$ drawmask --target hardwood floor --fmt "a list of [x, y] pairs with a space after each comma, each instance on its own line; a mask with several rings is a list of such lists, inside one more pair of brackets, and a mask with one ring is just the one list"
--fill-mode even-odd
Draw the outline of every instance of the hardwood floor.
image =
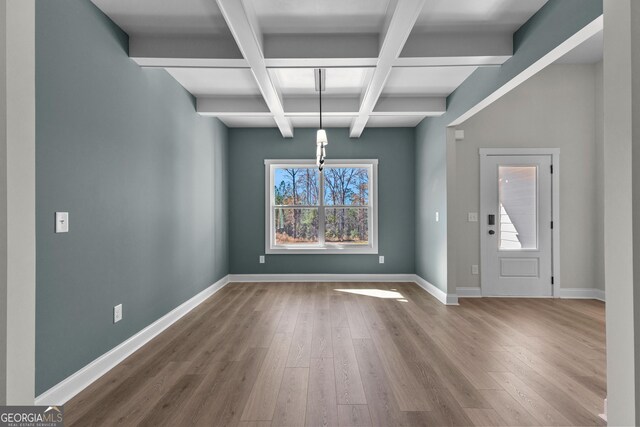
[[599, 417], [606, 391], [604, 304], [596, 301], [531, 299], [463, 299], [459, 306], [444, 306], [413, 283], [245, 283], [228, 285], [65, 405], [65, 421], [71, 426], [112, 425], [329, 426], [447, 426], [605, 425]]

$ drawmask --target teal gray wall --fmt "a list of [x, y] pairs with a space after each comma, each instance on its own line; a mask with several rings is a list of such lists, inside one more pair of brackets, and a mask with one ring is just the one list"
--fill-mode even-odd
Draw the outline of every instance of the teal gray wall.
[[[43, 392], [221, 278], [228, 274], [227, 189], [227, 128], [218, 121], [196, 115], [193, 98], [163, 70], [143, 70], [127, 57], [128, 37], [87, 0], [38, 0], [36, 5], [37, 173], [37, 261], [36, 394]], [[53, 234], [55, 211], [70, 211], [70, 233]], [[123, 303], [124, 318], [120, 323], [112, 324], [113, 305]]]
[[247, 129], [229, 129], [229, 169], [230, 255], [230, 272], [236, 274], [314, 273], [414, 273], [414, 225], [415, 221], [414, 194], [415, 175], [413, 162], [415, 133], [413, 128], [367, 128], [360, 139], [349, 139], [348, 129], [328, 129], [328, 157], [336, 159], [379, 159], [378, 173], [379, 177], [379, 254], [385, 256], [385, 264], [378, 264], [378, 255], [267, 255], [265, 264], [258, 264], [258, 257], [265, 252], [264, 210], [265, 206], [264, 159], [312, 159], [315, 155], [315, 129], [296, 129], [293, 139], [283, 139], [276, 128]]
[[[416, 131], [416, 263], [416, 273], [445, 292], [455, 292], [456, 283], [447, 283], [447, 181], [446, 128], [452, 122], [578, 31], [601, 15], [603, 10], [602, 0], [551, 0], [514, 34], [514, 56], [501, 66], [479, 68], [454, 92], [447, 98], [447, 112], [441, 117], [424, 119]], [[435, 211], [440, 213], [440, 222], [435, 222]]]

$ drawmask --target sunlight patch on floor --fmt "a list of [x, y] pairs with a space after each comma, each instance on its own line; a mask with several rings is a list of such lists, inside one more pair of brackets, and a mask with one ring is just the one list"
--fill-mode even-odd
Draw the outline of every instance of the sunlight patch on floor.
[[377, 289], [334, 289], [335, 291], [348, 293], [367, 296], [379, 298], [384, 299], [404, 299], [404, 296], [400, 293], [396, 291], [383, 290]]

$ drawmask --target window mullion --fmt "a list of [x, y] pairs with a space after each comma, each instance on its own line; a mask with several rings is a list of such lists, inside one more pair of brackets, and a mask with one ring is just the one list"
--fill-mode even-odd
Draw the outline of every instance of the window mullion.
[[319, 196], [318, 207], [318, 218], [319, 222], [318, 233], [319, 231], [318, 241], [320, 246], [323, 247], [325, 246], [325, 221], [324, 198], [324, 172], [319, 170], [320, 180]]

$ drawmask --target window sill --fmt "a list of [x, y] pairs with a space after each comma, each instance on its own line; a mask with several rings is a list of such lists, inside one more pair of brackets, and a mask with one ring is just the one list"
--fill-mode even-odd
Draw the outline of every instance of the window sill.
[[369, 246], [365, 247], [342, 247], [336, 246], [334, 247], [326, 247], [322, 248], [318, 247], [309, 247], [305, 248], [295, 247], [278, 247], [266, 248], [265, 253], [269, 255], [285, 254], [290, 255], [305, 255], [303, 254], [314, 255], [322, 254], [329, 255], [342, 254], [346, 255], [369, 254], [369, 255], [378, 253], [378, 248]]

